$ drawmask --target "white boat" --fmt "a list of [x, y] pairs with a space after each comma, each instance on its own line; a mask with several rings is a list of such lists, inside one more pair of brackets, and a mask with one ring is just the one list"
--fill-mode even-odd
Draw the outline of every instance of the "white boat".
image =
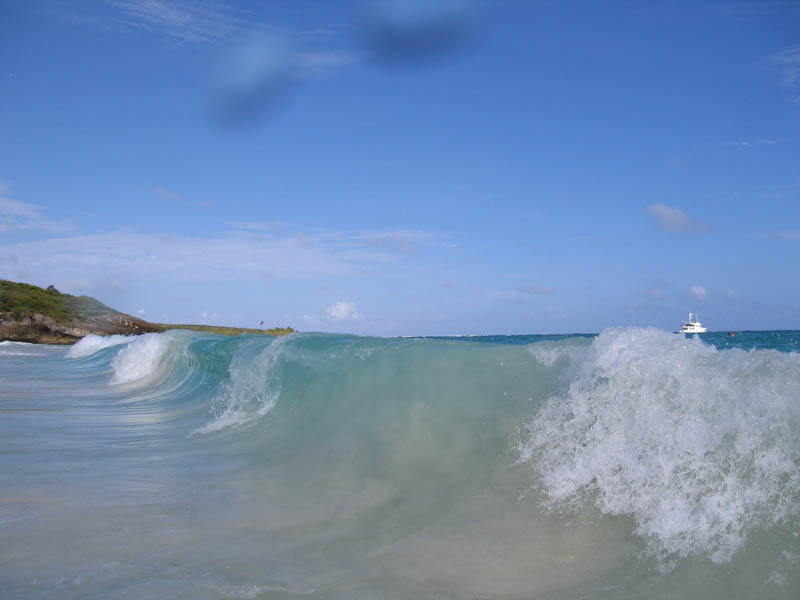
[[698, 333], [702, 333], [707, 332], [707, 328], [702, 326], [700, 322], [694, 318], [694, 314], [690, 312], [688, 320], [681, 325], [680, 329], [680, 333], [689, 334]]

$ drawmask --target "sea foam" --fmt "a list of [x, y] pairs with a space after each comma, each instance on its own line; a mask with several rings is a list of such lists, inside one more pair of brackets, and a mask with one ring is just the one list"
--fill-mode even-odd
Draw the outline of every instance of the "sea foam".
[[[570, 506], [578, 510], [591, 503], [608, 515], [629, 515], [635, 520], [637, 533], [647, 539], [649, 552], [660, 557], [704, 554], [717, 563], [728, 562], [755, 529], [775, 525], [800, 516], [800, 403], [800, 354], [765, 350], [718, 349], [697, 340], [655, 329], [607, 329], [594, 340], [588, 352], [576, 354], [573, 376], [566, 390], [548, 399], [527, 427], [528, 438], [520, 446], [521, 460], [531, 462], [538, 483], [556, 507]], [[554, 364], [552, 351], [533, 353], [545, 364]]]
[[111, 380], [111, 384], [126, 384], [151, 379], [159, 373], [163, 363], [163, 359], [174, 336], [171, 332], [161, 334], [152, 333], [137, 336], [122, 349], [118, 353], [111, 362], [113, 373]]

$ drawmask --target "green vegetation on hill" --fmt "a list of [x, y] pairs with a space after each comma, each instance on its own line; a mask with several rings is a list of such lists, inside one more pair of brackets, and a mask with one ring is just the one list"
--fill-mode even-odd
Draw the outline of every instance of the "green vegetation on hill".
[[[257, 329], [185, 324], [153, 324], [111, 309], [97, 300], [88, 296], [74, 296], [60, 292], [52, 286], [44, 289], [34, 285], [9, 281], [0, 279], [0, 312], [6, 321], [0, 338], [17, 339], [25, 341], [39, 341], [49, 334], [32, 330], [38, 327], [56, 329], [66, 336], [66, 341], [55, 341], [52, 336], [46, 338], [46, 343], [70, 343], [85, 333], [76, 333], [74, 327], [80, 327], [83, 331], [105, 335], [115, 333], [133, 334], [171, 329], [185, 329], [234, 336], [244, 334], [286, 335], [295, 331], [292, 327]], [[55, 326], [26, 318], [32, 314], [48, 316], [59, 325]], [[22, 328], [15, 333], [10, 330], [14, 327]], [[11, 321], [16, 321], [18, 325], [12, 325]], [[66, 334], [68, 326], [73, 328]]]
[[86, 296], [75, 296], [61, 293], [52, 286], [45, 289], [29, 284], [0, 280], [0, 311], [5, 316], [19, 321], [32, 313], [47, 315], [59, 323], [66, 323], [74, 319], [103, 314], [117, 313], [93, 298]]
[[245, 334], [266, 334], [276, 336], [287, 335], [296, 331], [291, 327], [276, 328], [264, 329], [240, 328], [217, 326], [178, 324], [170, 324], [160, 323], [159, 325], [165, 329], [182, 329], [206, 332], [231, 336], [235, 336]]

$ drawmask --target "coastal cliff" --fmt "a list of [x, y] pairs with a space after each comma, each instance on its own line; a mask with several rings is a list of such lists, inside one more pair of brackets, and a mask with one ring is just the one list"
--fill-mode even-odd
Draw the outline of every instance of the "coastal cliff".
[[295, 331], [291, 327], [271, 329], [249, 329], [195, 325], [179, 325], [151, 323], [144, 320], [115, 310], [88, 296], [78, 296], [62, 293], [52, 286], [45, 289], [30, 284], [14, 282], [0, 279], [0, 341], [12, 341], [51, 344], [72, 344], [88, 334], [103, 335], [132, 335], [163, 332], [169, 329], [192, 329], [230, 335], [238, 335], [244, 333], [260, 333], [274, 335], [281, 335]]
[[152, 332], [163, 332], [166, 328], [117, 311], [88, 296], [74, 296], [60, 292], [52, 286], [45, 289], [29, 284], [0, 280], [0, 340], [55, 344], [71, 344], [88, 334], [104, 335], [119, 334], [131, 335]]

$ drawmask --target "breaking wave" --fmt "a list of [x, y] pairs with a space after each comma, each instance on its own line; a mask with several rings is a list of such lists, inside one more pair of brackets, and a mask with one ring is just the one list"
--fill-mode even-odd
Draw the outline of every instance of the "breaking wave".
[[[680, 559], [701, 557], [718, 564], [729, 563], [755, 543], [780, 548], [784, 530], [795, 536], [785, 556], [800, 554], [800, 401], [800, 353], [772, 349], [743, 335], [736, 338], [743, 347], [716, 345], [655, 329], [610, 329], [595, 337], [388, 339], [319, 334], [295, 334], [277, 339], [257, 334], [232, 338], [185, 331], [82, 340], [67, 354], [86, 368], [105, 373], [107, 389], [138, 410], [129, 422], [182, 424], [181, 440], [204, 447], [234, 447], [244, 456], [257, 457], [258, 468], [241, 476], [258, 483], [254, 498], [268, 489], [288, 500], [269, 505], [293, 523], [347, 523], [356, 538], [367, 535], [389, 540], [386, 557], [418, 566], [421, 578], [428, 568], [455, 569], [457, 564], [474, 564], [462, 582], [469, 590], [481, 590], [477, 569], [491, 580], [510, 569], [527, 575], [508, 582], [509, 590], [528, 590], [533, 579], [545, 583], [557, 574], [546, 568], [526, 572], [530, 541], [545, 536], [577, 560], [571, 573], [599, 568], [591, 542], [611, 522], [624, 524], [640, 558], [668, 571]], [[509, 521], [489, 541], [465, 554], [453, 540], [462, 535], [477, 536], [500, 518]], [[577, 515], [592, 525], [580, 534], [564, 528], [565, 515]], [[610, 560], [626, 546], [619, 542], [602, 558]], [[780, 336], [769, 342], [785, 348], [788, 341]], [[447, 522], [462, 523], [453, 531]]]
[[718, 564], [729, 561], [755, 530], [792, 522], [800, 516], [800, 354], [773, 350], [718, 349], [704, 342], [654, 329], [618, 329], [605, 331], [584, 351], [531, 348], [536, 359], [549, 367], [565, 356], [572, 379], [547, 399], [534, 418], [525, 425], [527, 437], [520, 445], [521, 460], [531, 463], [537, 481], [553, 505], [580, 510], [589, 504], [610, 515], [628, 515], [635, 520], [637, 533], [647, 539], [649, 551], [660, 556], [705, 554]]

